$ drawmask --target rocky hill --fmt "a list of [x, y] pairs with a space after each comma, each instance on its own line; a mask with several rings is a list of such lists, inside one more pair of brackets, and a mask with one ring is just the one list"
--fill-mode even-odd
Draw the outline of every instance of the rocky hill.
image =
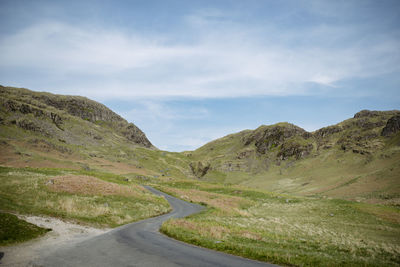
[[255, 130], [247, 130], [215, 140], [192, 152], [187, 152], [188, 157], [193, 161], [191, 165], [193, 174], [201, 179], [222, 182], [230, 184], [242, 184], [282, 192], [299, 193], [309, 195], [319, 194], [351, 198], [398, 201], [400, 194], [400, 111], [374, 111], [364, 110], [355, 114], [352, 118], [335, 125], [322, 128], [314, 132], [308, 132], [298, 126], [288, 123], [280, 123], [268, 126], [263, 125]]
[[91, 100], [84, 97], [56, 95], [48, 93], [41, 93], [35, 92], [25, 89], [0, 86], [0, 101], [1, 115], [0, 120], [3, 125], [7, 125], [14, 124], [23, 129], [36, 132], [46, 136], [55, 137], [73, 143], [79, 143], [78, 139], [84, 134], [88, 135], [96, 140], [101, 140], [101, 136], [89, 131], [82, 133], [75, 132], [65, 126], [72, 120], [80, 119], [85, 120], [93, 124], [106, 126], [114, 129], [128, 140], [138, 145], [150, 148], [152, 145], [143, 132], [137, 127], [133, 123], [129, 123], [124, 119], [100, 103]]
[[[0, 165], [18, 167], [44, 167], [78, 169], [93, 169], [110, 171], [120, 173], [133, 173], [138, 177], [146, 178], [164, 175], [174, 175], [178, 177], [183, 177], [190, 172], [189, 165], [185, 156], [175, 153], [160, 151], [153, 146], [146, 136], [136, 125], [128, 122], [105, 106], [86, 97], [58, 95], [42, 92], [36, 92], [25, 89], [0, 86]], [[167, 162], [175, 161], [176, 165], [172, 165]]]

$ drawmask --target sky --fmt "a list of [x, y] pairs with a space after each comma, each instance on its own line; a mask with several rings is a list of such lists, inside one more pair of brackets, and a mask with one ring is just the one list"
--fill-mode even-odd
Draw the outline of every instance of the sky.
[[32, 1], [0, 0], [0, 84], [60, 94], [79, 95], [101, 102], [143, 130], [151, 142], [160, 149], [171, 151], [193, 150], [210, 141], [238, 131], [286, 121], [311, 131], [348, 119], [361, 109], [380, 110], [400, 109], [400, 1], [396, 0], [344, 0], [310, 1], [294, 0], [200, 1], [182, 0], [80, 1], [38, 0]]

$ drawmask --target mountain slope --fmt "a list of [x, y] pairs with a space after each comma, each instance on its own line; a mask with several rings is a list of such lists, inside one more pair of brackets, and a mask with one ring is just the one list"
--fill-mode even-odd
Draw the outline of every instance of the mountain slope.
[[192, 170], [199, 178], [209, 181], [216, 181], [231, 184], [239, 184], [281, 192], [294, 193], [306, 195], [320, 195], [374, 202], [400, 204], [400, 128], [399, 124], [400, 111], [374, 111], [362, 110], [352, 118], [335, 125], [323, 128], [311, 133], [290, 123], [280, 123], [268, 126], [263, 125], [253, 131], [247, 130], [218, 139], [207, 144], [195, 151], [186, 153], [192, 160]]
[[132, 123], [128, 122], [102, 104], [80, 96], [68, 96], [39, 92], [34, 92], [26, 89], [0, 86], [0, 150], [0, 164], [5, 166], [22, 167], [47, 167], [77, 169], [93, 169], [109, 171], [120, 173], [133, 173], [142, 178], [165, 175], [185, 176], [184, 172], [189, 171], [185, 156], [174, 153], [163, 152], [155, 148], [140, 129]]
[[103, 105], [84, 97], [76, 96], [66, 96], [35, 92], [20, 88], [5, 87], [1, 86], [0, 91], [2, 113], [3, 117], [2, 121], [5, 125], [10, 124], [15, 124], [21, 128], [64, 139], [70, 138], [70, 142], [78, 143], [73, 136], [77, 135], [81, 138], [81, 134], [68, 127], [68, 123], [74, 119], [79, 118], [95, 124], [100, 124], [109, 128], [113, 128], [120, 134], [128, 140], [134, 143], [149, 148], [153, 146], [143, 132], [137, 127], [133, 123], [129, 123], [124, 119]]
[[107, 171], [126, 175], [127, 179], [150, 180], [165, 178], [189, 178], [228, 184], [239, 184], [273, 191], [313, 196], [326, 196], [365, 201], [400, 205], [400, 111], [361, 111], [352, 118], [332, 126], [323, 128], [311, 133], [295, 125], [288, 123], [261, 126], [255, 130], [247, 130], [215, 140], [192, 152], [174, 153], [159, 150], [154, 147], [139, 128], [125, 120], [100, 103], [78, 96], [66, 96], [35, 92], [25, 89], [0, 86], [0, 165], [15, 167], [45, 167]]

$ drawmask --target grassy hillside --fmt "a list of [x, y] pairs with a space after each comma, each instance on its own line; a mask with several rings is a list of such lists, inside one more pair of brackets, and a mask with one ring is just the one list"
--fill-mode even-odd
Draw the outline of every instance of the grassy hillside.
[[185, 200], [201, 203], [207, 206], [207, 210], [183, 219], [173, 219], [166, 222], [162, 225], [162, 232], [172, 237], [189, 243], [246, 257], [269, 262], [291, 266], [400, 266], [400, 248], [399, 244], [400, 230], [400, 213], [398, 208], [350, 201], [312, 197], [299, 197], [236, 186], [225, 186], [198, 181], [177, 180], [159, 182], [158, 188]]
[[256, 188], [263, 188], [277, 192], [311, 196], [314, 195], [335, 197], [375, 203], [400, 204], [400, 133], [395, 123], [388, 126], [388, 121], [392, 118], [399, 118], [400, 112], [396, 111], [379, 112], [375, 111], [361, 111], [352, 118], [335, 125], [323, 128], [311, 133], [289, 123], [281, 123], [269, 126], [262, 126], [253, 131], [248, 130], [233, 134], [211, 142], [192, 152], [185, 152], [192, 161], [193, 173], [197, 174], [198, 178], [205, 181], [244, 185]]
[[172, 175], [183, 178], [190, 175], [189, 160], [181, 154], [160, 151], [153, 146], [142, 131], [133, 124], [128, 122], [101, 104], [83, 97], [56, 95], [47, 93], [35, 92], [25, 89], [0, 86], [0, 151], [0, 165], [16, 167], [63, 168], [81, 170], [90, 170], [109, 171], [114, 173], [135, 175], [144, 179], [150, 179], [164, 175]]

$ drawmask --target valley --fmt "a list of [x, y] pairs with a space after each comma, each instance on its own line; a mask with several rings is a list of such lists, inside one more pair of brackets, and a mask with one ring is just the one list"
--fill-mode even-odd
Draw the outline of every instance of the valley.
[[[399, 266], [400, 259], [400, 111], [360, 111], [348, 120], [310, 132], [287, 122], [261, 126], [254, 130], [246, 130], [217, 139], [193, 151], [170, 152], [157, 149], [137, 126], [127, 121], [103, 105], [84, 97], [55, 95], [26, 89], [0, 86], [0, 218], [2, 225], [8, 225], [9, 214], [48, 216], [92, 227], [117, 227], [170, 212], [171, 208], [165, 198], [153, 194], [143, 187], [148, 185], [186, 201], [203, 205], [205, 210], [185, 218], [174, 218], [162, 223], [161, 232], [176, 239], [196, 245], [252, 259], [290, 266]], [[9, 236], [2, 234], [1, 246], [12, 246], [25, 240], [17, 236]], [[48, 231], [32, 228], [34, 232], [25, 239], [36, 238]]]

